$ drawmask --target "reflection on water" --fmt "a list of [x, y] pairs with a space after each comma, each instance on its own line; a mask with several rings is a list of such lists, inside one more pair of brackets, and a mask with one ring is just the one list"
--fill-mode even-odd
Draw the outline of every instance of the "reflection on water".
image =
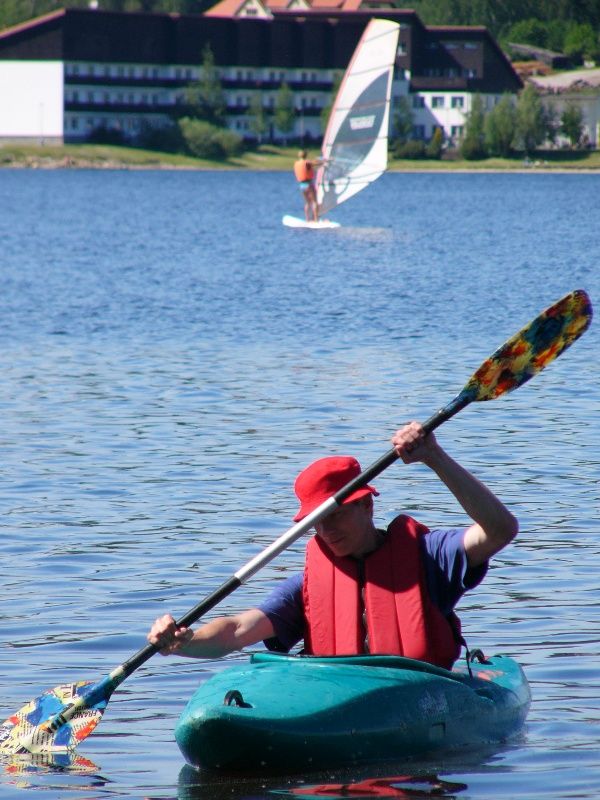
[[440, 796], [449, 797], [468, 788], [465, 784], [446, 781], [434, 776], [415, 777], [408, 775], [390, 777], [372, 778], [350, 783], [338, 784], [323, 784], [273, 792], [274, 795], [285, 797], [304, 798], [324, 797], [340, 799], [351, 797], [360, 800], [376, 797], [417, 798], [432, 796]]
[[4, 784], [19, 789], [51, 789], [68, 793], [97, 790], [106, 786], [110, 781], [99, 774], [99, 768], [94, 762], [77, 754], [60, 753], [51, 755], [45, 754], [37, 754], [5, 756], [0, 757], [0, 774], [4, 775]]
[[468, 788], [464, 783], [442, 779], [436, 775], [425, 774], [419, 775], [375, 775], [353, 779], [349, 777], [347, 782], [331, 782], [315, 783], [310, 779], [298, 781], [277, 779], [257, 779], [253, 781], [240, 779], [230, 775], [219, 780], [203, 779], [195, 770], [185, 767], [180, 774], [179, 781], [178, 800], [221, 800], [227, 797], [237, 800], [254, 800], [258, 798], [287, 798], [301, 800], [312, 798], [331, 798], [335, 800], [346, 798], [364, 799], [378, 797], [414, 798], [441, 797], [451, 798]]

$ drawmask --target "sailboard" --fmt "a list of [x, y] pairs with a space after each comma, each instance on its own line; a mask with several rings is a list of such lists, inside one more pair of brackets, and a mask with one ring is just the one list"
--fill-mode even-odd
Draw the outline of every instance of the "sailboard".
[[388, 136], [392, 85], [400, 26], [394, 22], [382, 19], [372, 19], [365, 28], [342, 80], [332, 108], [323, 141], [321, 158], [322, 164], [317, 171], [316, 182], [319, 222], [327, 214], [359, 192], [382, 175], [387, 167], [388, 155]]
[[340, 227], [340, 223], [333, 221], [324, 219], [320, 219], [316, 221], [308, 220], [290, 215], [284, 215], [282, 219], [282, 224], [288, 227], [301, 228], [322, 229], [327, 228], [331, 229]]

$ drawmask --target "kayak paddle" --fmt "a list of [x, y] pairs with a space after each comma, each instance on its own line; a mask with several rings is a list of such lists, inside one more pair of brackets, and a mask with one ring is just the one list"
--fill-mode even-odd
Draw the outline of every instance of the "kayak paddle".
[[[587, 329], [592, 320], [592, 306], [586, 291], [576, 290], [549, 307], [490, 356], [472, 376], [459, 394], [422, 425], [428, 434], [472, 402], [490, 400], [505, 394], [522, 385], [555, 359]], [[130, 675], [158, 651], [156, 646], [148, 644], [98, 682], [81, 682], [62, 685], [46, 691], [9, 717], [0, 727], [0, 754], [67, 752], [72, 750], [93, 731], [100, 720], [114, 690]], [[371, 480], [400, 457], [392, 449], [267, 547], [179, 620], [178, 625], [189, 626], [210, 610], [322, 519], [336, 509], [348, 497]]]

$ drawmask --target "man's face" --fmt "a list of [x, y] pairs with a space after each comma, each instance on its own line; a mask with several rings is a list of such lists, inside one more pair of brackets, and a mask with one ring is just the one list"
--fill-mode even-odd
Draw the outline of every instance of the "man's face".
[[353, 502], [342, 506], [314, 525], [318, 537], [325, 543], [335, 556], [362, 556], [370, 544], [370, 538], [373, 526], [372, 521], [372, 500], [370, 495]]

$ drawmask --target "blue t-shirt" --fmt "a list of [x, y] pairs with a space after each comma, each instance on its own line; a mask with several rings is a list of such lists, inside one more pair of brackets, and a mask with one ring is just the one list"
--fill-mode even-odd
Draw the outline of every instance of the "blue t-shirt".
[[[465, 528], [460, 529], [439, 529], [430, 531], [422, 540], [426, 581], [431, 599], [444, 615], [450, 614], [464, 593], [478, 585], [487, 573], [487, 563], [475, 568], [469, 568], [463, 543]], [[267, 640], [265, 644], [269, 649], [287, 652], [304, 637], [303, 580], [303, 573], [298, 573], [279, 583], [266, 599], [258, 608], [272, 621], [276, 638]]]

